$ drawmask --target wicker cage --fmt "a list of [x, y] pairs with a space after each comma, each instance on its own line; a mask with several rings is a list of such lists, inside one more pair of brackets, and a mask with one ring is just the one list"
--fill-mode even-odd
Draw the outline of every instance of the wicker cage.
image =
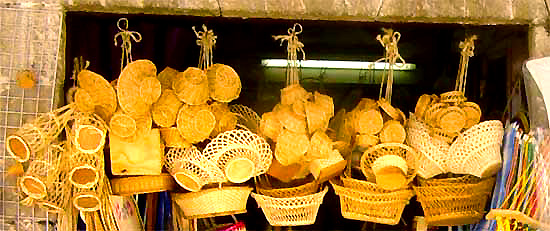
[[251, 194], [261, 208], [270, 225], [275, 226], [294, 226], [309, 225], [315, 223], [316, 217], [320, 206], [326, 193], [328, 192], [328, 187], [326, 187], [321, 191], [310, 195], [290, 197], [283, 198], [271, 197], [254, 193]]
[[394, 225], [398, 223], [400, 219], [405, 206], [409, 203], [410, 198], [414, 195], [414, 191], [410, 189], [401, 189], [393, 191], [383, 190], [374, 183], [348, 178], [342, 178], [342, 181], [334, 179], [330, 181], [336, 193], [340, 198], [340, 203], [342, 216], [347, 219], [367, 221], [376, 223]]
[[191, 146], [187, 148], [170, 148], [165, 155], [164, 165], [168, 171], [174, 178], [179, 185], [190, 191], [198, 191], [205, 185], [209, 183], [220, 182], [226, 181], [222, 171], [218, 167], [215, 162], [207, 158], [194, 146]]
[[253, 177], [267, 172], [271, 164], [273, 155], [269, 145], [265, 139], [247, 130], [232, 130], [221, 133], [210, 142], [203, 151], [203, 155], [217, 164], [224, 172], [228, 180], [234, 183], [242, 183]]
[[240, 187], [232, 186], [230, 187], [213, 188], [202, 190], [197, 192], [183, 193], [172, 193], [172, 197], [184, 212], [184, 216], [188, 219], [208, 218], [209, 217], [222, 216], [234, 214], [246, 213], [246, 204], [252, 189], [251, 187]]
[[480, 221], [484, 214], [484, 210], [487, 201], [492, 191], [495, 180], [494, 176], [477, 182], [470, 180], [466, 177], [441, 183], [440, 180], [435, 180], [435, 183], [422, 183], [426, 186], [413, 187], [417, 195], [417, 200], [421, 203], [427, 224], [434, 226], [455, 226], [476, 223]]
[[259, 133], [260, 123], [261, 118], [259, 116], [255, 111], [248, 107], [243, 105], [237, 104], [233, 104], [235, 105], [230, 105], [230, 111], [236, 114], [237, 116], [237, 123], [242, 126], [254, 133]]

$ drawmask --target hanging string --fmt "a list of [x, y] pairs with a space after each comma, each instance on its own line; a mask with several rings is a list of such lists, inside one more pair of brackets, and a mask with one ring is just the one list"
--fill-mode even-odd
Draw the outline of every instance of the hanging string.
[[194, 32], [197, 37], [196, 44], [201, 47], [199, 59], [199, 68], [205, 70], [209, 68], [213, 63], [213, 48], [216, 42], [217, 36], [215, 36], [213, 30], [208, 30], [206, 26], [203, 23], [202, 27], [203, 31], [196, 31], [194, 25], [192, 28]]
[[[116, 47], [117, 45], [117, 39], [120, 35], [122, 41], [121, 48], [122, 48], [121, 63], [121, 73], [124, 67], [124, 66], [132, 62], [131, 50], [132, 46], [132, 39], [136, 42], [140, 42], [142, 39], [140, 33], [133, 31], [128, 31], [128, 22], [127, 18], [120, 18], [117, 22], [117, 26], [119, 30], [119, 32], [115, 35], [114, 39], [114, 43]], [[124, 22], [124, 26], [120, 25]]]
[[459, 45], [459, 48], [461, 48], [461, 57], [458, 75], [456, 81], [455, 87], [455, 91], [465, 92], [466, 81], [469, 59], [469, 58], [474, 56], [474, 51], [475, 45], [474, 43], [478, 36], [474, 35], [470, 37], [465, 39], [465, 41], [461, 41]]
[[397, 43], [400, 39], [401, 35], [399, 32], [394, 32], [393, 29], [387, 29], [383, 28], [383, 35], [378, 35], [376, 38], [385, 49], [385, 57], [378, 60], [375, 62], [386, 62], [388, 66], [387, 75], [387, 82], [386, 79], [386, 64], [384, 67], [384, 72], [381, 83], [379, 98], [382, 98], [384, 85], [386, 82], [386, 88], [384, 97], [391, 105], [391, 101], [393, 82], [393, 69], [399, 59], [401, 65], [405, 65], [405, 60], [401, 56], [398, 51]]
[[288, 35], [277, 35], [272, 37], [276, 40], [281, 40], [281, 47], [286, 40], [287, 44], [287, 58], [286, 81], [286, 86], [299, 83], [299, 78], [298, 69], [299, 65], [298, 58], [298, 52], [302, 52], [302, 60], [305, 60], [305, 53], [303, 49], [304, 45], [303, 43], [299, 41], [297, 35], [302, 33], [302, 26], [296, 22], [293, 27], [288, 29]]

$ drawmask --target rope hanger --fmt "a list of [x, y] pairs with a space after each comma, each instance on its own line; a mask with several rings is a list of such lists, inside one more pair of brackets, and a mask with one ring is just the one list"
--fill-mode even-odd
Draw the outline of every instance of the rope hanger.
[[302, 60], [305, 60], [305, 53], [303, 49], [304, 45], [303, 43], [299, 41], [297, 35], [302, 33], [303, 30], [301, 24], [295, 23], [293, 27], [287, 30], [288, 35], [276, 35], [272, 37], [276, 40], [281, 40], [281, 47], [286, 40], [287, 44], [287, 60], [288, 62], [286, 72], [286, 86], [294, 84], [299, 84], [299, 80], [298, 69], [299, 65], [298, 58], [298, 53], [301, 52], [302, 54]]

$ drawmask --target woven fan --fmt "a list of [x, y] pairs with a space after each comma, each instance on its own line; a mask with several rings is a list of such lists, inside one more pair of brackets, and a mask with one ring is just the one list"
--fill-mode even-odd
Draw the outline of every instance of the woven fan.
[[[123, 111], [132, 117], [142, 116], [148, 113], [150, 108], [151, 103], [150, 100], [145, 100], [142, 95], [142, 85], [145, 89], [145, 84], [153, 82], [151, 78], [156, 79], [156, 67], [150, 60], [138, 60], [128, 64], [122, 71], [117, 81], [117, 91], [118, 103]], [[157, 87], [161, 87], [158, 83]], [[150, 85], [147, 87], [154, 87]]]
[[[78, 87], [84, 91], [79, 93], [79, 89], [75, 94], [75, 102], [77, 102], [77, 106], [81, 98], [86, 101], [92, 100], [94, 108], [93, 111], [97, 111], [101, 118], [108, 121], [113, 114], [116, 110], [117, 106], [117, 96], [114, 89], [107, 80], [100, 75], [88, 70], [83, 70], [78, 73], [77, 79]], [[84, 95], [87, 93], [90, 98]], [[85, 96], [78, 96], [82, 94]]]

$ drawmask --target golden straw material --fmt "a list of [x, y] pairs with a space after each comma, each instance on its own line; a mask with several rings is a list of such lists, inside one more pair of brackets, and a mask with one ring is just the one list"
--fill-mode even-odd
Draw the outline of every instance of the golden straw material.
[[[277, 117], [283, 126], [285, 128], [291, 131], [304, 134], [307, 133], [307, 125], [306, 120], [302, 117], [293, 112], [291, 106], [284, 105], [283, 104], [277, 113]], [[306, 105], [306, 109], [307, 111], [307, 107]]]
[[458, 105], [460, 104], [466, 100], [466, 97], [464, 96], [464, 92], [460, 91], [450, 91], [448, 92], [442, 93], [440, 96], [440, 102], [447, 103], [453, 105]]
[[311, 137], [308, 150], [305, 157], [307, 161], [311, 161], [315, 159], [328, 159], [332, 151], [332, 141], [325, 132], [318, 130]]
[[379, 109], [370, 109], [372, 110], [363, 111], [359, 111], [357, 115], [357, 119], [355, 121], [355, 131], [361, 134], [369, 134], [373, 135], [379, 133], [383, 127], [384, 123], [382, 115], [378, 110]]
[[452, 184], [442, 185], [434, 185], [413, 187], [417, 195], [417, 199], [421, 204], [423, 209], [427, 224], [434, 226], [456, 226], [477, 223], [483, 216], [486, 203], [492, 191], [495, 180], [495, 178], [491, 177], [476, 183], [465, 183], [457, 182]]
[[[94, 112], [99, 110], [105, 115], [101, 115], [103, 119], [108, 119], [116, 111], [117, 105], [117, 96], [114, 89], [107, 80], [100, 75], [88, 70], [83, 70], [78, 73], [77, 79], [78, 87], [84, 89], [92, 97], [94, 104]], [[76, 102], [76, 96], [75, 99]]]
[[328, 187], [326, 187], [320, 192], [304, 196], [300, 196], [283, 198], [270, 197], [254, 193], [251, 194], [261, 208], [270, 225], [275, 226], [294, 226], [309, 225], [315, 223], [317, 213], [325, 195], [328, 191]]
[[363, 152], [369, 148], [380, 143], [380, 139], [376, 135], [364, 134], [357, 134], [355, 138], [355, 143], [356, 147], [359, 151]]
[[439, 111], [436, 116], [436, 122], [439, 127], [447, 133], [457, 133], [461, 131], [464, 127], [466, 122], [466, 115], [464, 111], [460, 107], [456, 106], [450, 106]]
[[395, 155], [384, 155], [376, 159], [372, 164], [371, 168], [375, 176], [377, 185], [384, 189], [389, 190], [404, 188], [407, 184], [406, 174], [408, 170], [408, 168], [406, 160], [399, 156]]
[[109, 122], [110, 132], [111, 132], [117, 136], [124, 138], [133, 136], [136, 134], [137, 126], [135, 119], [126, 114], [121, 111], [119, 111], [112, 116]]
[[325, 111], [327, 114], [328, 112], [327, 117], [330, 118], [334, 116], [334, 105], [332, 97], [320, 93], [316, 91], [315, 91], [313, 95], [314, 102], [324, 109], [322, 110]]
[[298, 101], [294, 103], [291, 106], [294, 113], [301, 117], [306, 117], [306, 112], [305, 105], [307, 101]]
[[316, 193], [319, 188], [319, 184], [315, 181], [309, 182], [295, 187], [281, 188], [272, 188], [266, 183], [260, 180], [260, 182], [257, 188], [257, 193], [263, 195], [271, 197], [280, 198], [284, 198], [304, 196]]
[[453, 160], [447, 162], [449, 171], [459, 174], [469, 174], [480, 177], [490, 177], [500, 170], [502, 161], [500, 149], [504, 132], [503, 126], [501, 122], [497, 120], [490, 120], [475, 125], [458, 136], [456, 140], [449, 149], [449, 157]]
[[310, 134], [313, 134], [316, 130], [325, 131], [328, 127], [330, 116], [331, 118], [329, 109], [320, 104], [316, 102], [306, 101], [305, 105], [305, 109], [307, 118], [307, 129]]
[[431, 142], [435, 142], [435, 140], [436, 140], [440, 142], [444, 142], [448, 144], [449, 144], [453, 143], [454, 139], [460, 134], [458, 133], [449, 133], [445, 130], [442, 129], [438, 127], [435, 127], [430, 130], [430, 134], [433, 138], [434, 141]]
[[77, 189], [73, 196], [72, 201], [73, 205], [80, 211], [87, 212], [92, 212], [100, 210], [102, 206], [102, 201], [101, 201], [99, 193], [97, 192], [97, 188], [93, 188], [95, 189]]
[[366, 111], [377, 108], [379, 107], [376, 101], [377, 100], [375, 100], [368, 98], [362, 98], [360, 101], [353, 110], [360, 111]]
[[209, 183], [216, 183], [226, 181], [222, 171], [218, 167], [215, 162], [209, 159], [204, 155], [194, 146], [191, 146], [187, 148], [170, 148], [164, 156], [164, 165], [167, 170], [174, 178], [179, 185], [190, 191], [198, 191], [205, 185]]
[[76, 88], [73, 95], [73, 99], [77, 110], [81, 112], [89, 113], [93, 113], [95, 109], [95, 101], [91, 94], [86, 90], [82, 88]]
[[207, 77], [205, 72], [198, 68], [192, 67], [188, 67], [184, 72], [180, 72], [174, 80], [172, 84], [172, 88], [179, 99], [185, 103], [191, 105], [198, 105], [206, 103], [209, 98], [209, 89]]
[[340, 198], [341, 212], [343, 217], [349, 219], [366, 221], [383, 224], [394, 225], [398, 223], [400, 219], [405, 206], [409, 203], [410, 198], [415, 195], [411, 189], [402, 189], [394, 191], [388, 191], [381, 189], [375, 184], [369, 182], [361, 181], [349, 178], [343, 178], [344, 183], [337, 180], [331, 180], [331, 184], [334, 188], [335, 192]]
[[174, 80], [177, 76], [179, 72], [179, 71], [167, 66], [167, 67], [160, 72], [157, 76], [158, 79], [161, 85], [162, 91], [169, 89], [172, 89], [172, 84]]
[[345, 168], [347, 164], [347, 162], [342, 156], [338, 150], [333, 150], [328, 158], [322, 159], [316, 159], [312, 161], [309, 165], [309, 172], [313, 175], [317, 182], [324, 182], [336, 176], [340, 175]]
[[237, 125], [237, 115], [230, 111], [229, 107], [226, 103], [214, 102], [210, 105], [210, 110], [214, 115], [216, 119], [216, 124], [213, 130], [210, 135], [210, 137], [214, 137], [223, 132], [235, 129]]
[[167, 128], [160, 128], [160, 134], [161, 138], [164, 142], [164, 146], [167, 147], [173, 147], [186, 148], [192, 145], [191, 144], [191, 143], [185, 140], [181, 135], [176, 127], [169, 127]]
[[281, 90], [281, 104], [284, 105], [289, 105], [289, 106], [295, 103], [296, 102], [303, 101], [307, 100], [310, 96], [310, 92], [309, 94], [300, 84], [293, 84], [288, 86]]
[[235, 113], [237, 117], [237, 123], [240, 125], [244, 126], [244, 127], [252, 132], [256, 133], [260, 133], [260, 124], [261, 119], [257, 113], [255, 111], [248, 107], [243, 105], [238, 104], [234, 104], [229, 106], [231, 112]]
[[252, 188], [250, 187], [244, 187], [230, 187], [212, 188], [190, 193], [171, 193], [172, 197], [184, 212], [184, 216], [188, 219], [195, 219], [229, 215], [235, 214], [246, 213], [246, 204]]
[[157, 78], [155, 77], [147, 77], [142, 79], [140, 84], [139, 95], [144, 102], [149, 105], [155, 103], [159, 98], [161, 94], [162, 88], [161, 89], [161, 84]]
[[260, 133], [261, 135], [274, 141], [277, 141], [277, 138], [282, 130], [283, 130], [283, 125], [279, 120], [278, 115], [274, 112], [267, 112], [262, 115], [262, 118], [260, 122]]
[[156, 67], [150, 60], [138, 60], [130, 63], [123, 69], [117, 81], [117, 91], [118, 103], [124, 112], [133, 117], [142, 116], [148, 113], [150, 108], [150, 105], [140, 97], [140, 90], [142, 82], [145, 78], [151, 77], [156, 78]]
[[295, 133], [289, 130], [283, 129], [277, 139], [277, 143], [275, 149], [275, 157], [282, 165], [287, 166], [298, 162], [302, 160], [309, 147], [309, 138], [304, 134]]
[[84, 189], [91, 188], [96, 185], [99, 181], [104, 167], [104, 159], [102, 151], [97, 153], [84, 153], [77, 150], [73, 147], [71, 147], [70, 152], [70, 163], [71, 169], [69, 173], [69, 180], [75, 187]]
[[208, 68], [206, 72], [210, 94], [210, 97], [217, 101], [222, 102], [229, 102], [239, 97], [241, 90], [241, 83], [240, 78], [233, 68], [227, 65], [221, 64], [214, 64]]
[[79, 115], [73, 120], [67, 133], [70, 140], [77, 150], [81, 152], [88, 153], [96, 153], [101, 150], [102, 150], [105, 143], [107, 128], [105, 122], [100, 118], [94, 114], [88, 115]]
[[459, 184], [459, 185], [470, 184], [476, 184], [482, 181], [482, 179], [478, 177], [470, 175], [464, 175], [462, 176], [450, 178], [430, 178], [432, 179], [418, 178], [419, 187], [420, 186], [451, 186]]
[[473, 102], [464, 102], [458, 106], [463, 110], [465, 114], [466, 120], [464, 127], [465, 128], [467, 129], [471, 127], [480, 122], [481, 114], [481, 110], [478, 104], [477, 104]]
[[[383, 143], [374, 146], [370, 148], [366, 151], [362, 155], [360, 164], [362, 172], [366, 177], [369, 168], [372, 168], [373, 163], [380, 157], [387, 155], [395, 155], [399, 156], [404, 159], [407, 163], [408, 169], [405, 174], [408, 183], [413, 179], [415, 175], [414, 164], [414, 158], [416, 155], [414, 149], [406, 145], [399, 143]], [[379, 184], [381, 186], [385, 184]]]
[[178, 112], [183, 103], [179, 100], [173, 91], [169, 89], [165, 89], [167, 90], [163, 90], [161, 95], [157, 102], [154, 103], [152, 107], [152, 116], [153, 120], [158, 126], [163, 127], [170, 127], [176, 123]]
[[434, 103], [429, 106], [424, 114], [424, 118], [422, 118], [425, 123], [429, 125], [436, 125], [437, 118], [437, 114], [442, 110], [447, 107], [447, 104], [443, 103]]
[[195, 106], [187, 105], [183, 105], [178, 113], [178, 117], [176, 121], [177, 127], [181, 134], [184, 139], [192, 143], [197, 143], [203, 141], [209, 137], [211, 133], [214, 129], [216, 125], [216, 119], [214, 115], [210, 110], [209, 105], [199, 105]]
[[414, 160], [415, 158], [415, 168], [418, 175], [424, 178], [430, 178], [441, 173], [446, 172], [447, 151], [443, 147], [446, 146], [448, 151], [449, 144], [445, 142], [436, 142], [437, 140], [432, 138], [429, 133], [427, 125], [417, 120], [415, 116], [412, 116], [407, 125], [407, 144], [416, 149]]
[[60, 144], [50, 144], [45, 150], [44, 158], [32, 160], [24, 174], [19, 180], [19, 185], [21, 189], [25, 194], [34, 199], [40, 199], [45, 197], [48, 193], [47, 188], [52, 182], [59, 181], [62, 169], [65, 166], [59, 166], [65, 155], [65, 148], [64, 143]]
[[401, 115], [398, 110], [391, 105], [386, 99], [383, 98], [377, 101], [377, 102], [380, 108], [391, 118], [395, 120], [398, 120], [403, 121], [404, 119], [405, 118], [401, 118]]
[[424, 94], [420, 96], [415, 107], [415, 115], [419, 118], [423, 118], [426, 111], [428, 107], [432, 102], [432, 98], [431, 95]]
[[243, 183], [252, 177], [260, 175], [267, 172], [272, 162], [273, 155], [269, 145], [265, 139], [247, 130], [232, 130], [221, 133], [210, 142], [203, 151], [203, 156], [217, 164], [218, 167], [223, 170], [228, 180], [234, 183]]
[[391, 120], [384, 123], [384, 126], [380, 132], [379, 136], [381, 144], [382, 143], [404, 143], [404, 142], [406, 138], [406, 133], [404, 128], [399, 121], [395, 120]]
[[174, 179], [171, 175], [166, 173], [162, 173], [161, 175], [143, 176], [135, 176], [115, 178], [110, 179], [113, 195], [132, 195], [150, 193], [166, 191], [173, 191], [178, 189], [178, 185]]
[[5, 142], [7, 150], [9, 155], [19, 162], [25, 162], [31, 158], [39, 158], [43, 149], [54, 140], [56, 139], [63, 129], [69, 119], [73, 118], [74, 110], [74, 105], [70, 104], [39, 116], [30, 123], [26, 123], [13, 134], [8, 135]]
[[69, 202], [70, 198], [70, 189], [71, 188], [67, 187], [66, 181], [60, 179], [59, 180], [49, 183], [47, 187], [47, 192], [48, 190], [47, 196], [41, 199], [37, 200], [36, 204], [43, 208], [45, 208], [48, 212], [53, 213], [57, 213], [61, 214], [66, 211], [66, 207]]

